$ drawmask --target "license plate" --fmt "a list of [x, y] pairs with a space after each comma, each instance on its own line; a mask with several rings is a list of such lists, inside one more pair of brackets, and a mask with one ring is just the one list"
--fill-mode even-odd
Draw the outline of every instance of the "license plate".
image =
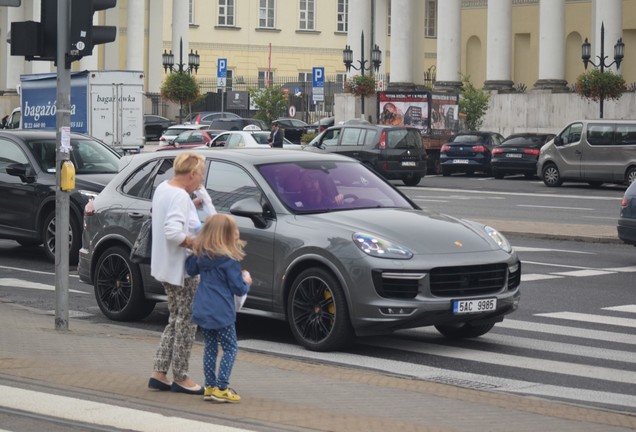
[[414, 161], [404, 161], [400, 164], [403, 166], [407, 166], [411, 167], [416, 166], [416, 162]]
[[496, 310], [496, 306], [497, 298], [487, 298], [489, 299], [469, 300], [453, 300], [453, 314], [462, 314], [479, 313], [491, 311]]
[[521, 154], [515, 153], [510, 153], [506, 154], [506, 157], [511, 158], [521, 158], [522, 156]]
[[468, 160], [464, 159], [454, 159], [453, 162], [455, 164], [468, 164], [469, 162]]

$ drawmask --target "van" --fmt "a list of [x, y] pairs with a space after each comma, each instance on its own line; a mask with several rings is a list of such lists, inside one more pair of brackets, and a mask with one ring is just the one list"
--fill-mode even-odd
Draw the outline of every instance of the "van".
[[419, 129], [413, 127], [376, 125], [366, 122], [356, 122], [350, 121], [345, 124], [331, 127], [324, 131], [303, 148], [312, 151], [322, 151], [342, 154], [359, 160], [385, 178], [391, 180], [401, 180], [407, 186], [416, 186], [426, 174], [427, 168], [427, 156], [422, 140]]
[[537, 174], [547, 187], [558, 187], [565, 181], [585, 182], [596, 187], [604, 183], [631, 184], [636, 180], [636, 120], [582, 120], [573, 122], [568, 125], [550, 141], [542, 147], [537, 165]]

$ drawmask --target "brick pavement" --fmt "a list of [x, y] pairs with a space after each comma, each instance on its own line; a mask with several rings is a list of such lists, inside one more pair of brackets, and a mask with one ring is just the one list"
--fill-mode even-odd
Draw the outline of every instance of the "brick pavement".
[[[391, 430], [410, 431], [499, 431], [534, 432], [538, 430], [587, 432], [636, 430], [636, 416], [560, 403], [533, 397], [525, 397], [463, 388], [365, 370], [323, 364], [240, 349], [231, 384], [243, 397], [242, 403], [234, 405], [205, 403], [199, 396], [149, 391], [146, 386], [159, 333], [111, 324], [94, 324], [86, 320], [70, 318], [69, 331], [55, 331], [53, 316], [0, 300], [0, 384], [57, 393], [185, 418], [259, 431], [325, 431], [370, 432]], [[195, 343], [190, 368], [194, 380], [202, 381], [202, 345]]]

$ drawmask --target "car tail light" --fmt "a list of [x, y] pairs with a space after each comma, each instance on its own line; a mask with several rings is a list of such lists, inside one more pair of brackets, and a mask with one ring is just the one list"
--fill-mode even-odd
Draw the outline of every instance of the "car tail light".
[[386, 131], [383, 131], [381, 134], [380, 139], [378, 145], [378, 149], [382, 150], [386, 149]]
[[166, 138], [162, 136], [163, 137], [160, 137], [159, 141], [166, 141]]
[[495, 148], [497, 149], [493, 149], [492, 153], [493, 155], [497, 154], [501, 154], [504, 153], [504, 150], [499, 148]]
[[201, 119], [201, 115], [200, 114], [196, 116], [195, 121], [194, 123], [196, 124], [200, 124]]
[[540, 154], [540, 150], [538, 149], [524, 149], [523, 153], [526, 154], [535, 156], [539, 156]]
[[90, 200], [85, 206], [84, 211], [84, 215], [87, 216], [93, 216], [95, 213], [95, 209], [93, 204], [93, 200]]
[[628, 204], [628, 200], [626, 196], [624, 196], [621, 202], [621, 208], [623, 209], [627, 208]]
[[485, 146], [481, 145], [476, 145], [471, 147], [474, 152], [480, 152], [484, 153], [488, 152], [488, 150]]
[[446, 144], [441, 147], [441, 152], [446, 152], [450, 151], [450, 148], [452, 148], [448, 145]]

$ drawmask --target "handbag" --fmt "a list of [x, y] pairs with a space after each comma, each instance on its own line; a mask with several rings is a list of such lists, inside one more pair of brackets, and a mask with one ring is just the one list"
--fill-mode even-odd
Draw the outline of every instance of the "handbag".
[[130, 259], [133, 263], [142, 264], [150, 264], [152, 247], [152, 220], [150, 217], [142, 223], [139, 233], [132, 247], [130, 254]]

